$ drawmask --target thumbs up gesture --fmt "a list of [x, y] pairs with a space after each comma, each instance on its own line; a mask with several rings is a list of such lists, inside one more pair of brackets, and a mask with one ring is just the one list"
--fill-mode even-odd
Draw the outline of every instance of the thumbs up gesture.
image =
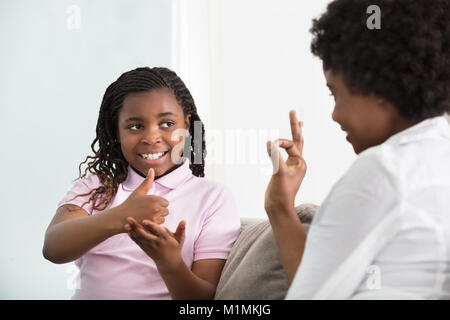
[[167, 208], [169, 203], [165, 198], [153, 195], [147, 195], [154, 181], [155, 173], [153, 168], [151, 168], [148, 173], [147, 177], [145, 179], [130, 195], [122, 204], [118, 206], [118, 212], [117, 217], [120, 221], [121, 227], [123, 225], [122, 232], [127, 232], [125, 225], [128, 223], [126, 218], [131, 217], [140, 222], [144, 220], [148, 220], [158, 224], [164, 223], [165, 219], [169, 212]]

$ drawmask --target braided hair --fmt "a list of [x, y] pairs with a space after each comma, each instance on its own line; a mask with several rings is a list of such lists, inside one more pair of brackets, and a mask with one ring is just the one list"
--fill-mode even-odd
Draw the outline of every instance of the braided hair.
[[[129, 93], [144, 92], [166, 88], [172, 91], [177, 101], [183, 110], [184, 116], [190, 115], [189, 137], [186, 137], [183, 155], [189, 154], [190, 168], [195, 176], [204, 178], [204, 167], [206, 152], [204, 126], [199, 116], [192, 96], [184, 83], [175, 72], [163, 67], [142, 67], [124, 73], [106, 89], [100, 108], [96, 130], [96, 136], [91, 145], [94, 156], [88, 156], [79, 166], [79, 179], [86, 177], [88, 171], [98, 177], [102, 185], [88, 193], [79, 195], [75, 197], [91, 195], [89, 199], [83, 205], [92, 201], [94, 210], [104, 210], [111, 202], [117, 191], [119, 185], [128, 177], [128, 163], [122, 153], [118, 137], [118, 118], [125, 98]], [[81, 173], [81, 166], [90, 159], [83, 175]], [[97, 141], [98, 145], [97, 151], [95, 147]], [[197, 132], [201, 128], [201, 135]], [[198, 142], [200, 136], [202, 144]]]

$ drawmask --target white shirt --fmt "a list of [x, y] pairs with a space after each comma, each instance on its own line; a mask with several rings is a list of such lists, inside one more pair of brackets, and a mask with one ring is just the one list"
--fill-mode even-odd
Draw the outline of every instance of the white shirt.
[[334, 186], [313, 219], [306, 241], [303, 258], [285, 299], [450, 299], [450, 127], [445, 117], [435, 117], [421, 122], [392, 136], [382, 144], [368, 149], [361, 153], [346, 173]]

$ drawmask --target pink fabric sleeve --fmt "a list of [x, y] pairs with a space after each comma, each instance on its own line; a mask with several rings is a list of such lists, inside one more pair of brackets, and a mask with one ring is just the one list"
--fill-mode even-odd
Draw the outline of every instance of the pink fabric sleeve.
[[205, 259], [227, 259], [232, 247], [240, 232], [240, 219], [235, 200], [231, 192], [227, 188], [223, 187], [209, 209], [208, 215], [202, 227], [202, 229], [194, 245], [194, 261]]
[[[90, 216], [93, 210], [93, 206], [92, 202], [91, 202], [84, 204], [90, 197], [92, 195], [81, 196], [74, 199], [73, 198], [78, 195], [87, 193], [101, 185], [99, 180], [97, 176], [90, 173], [86, 178], [80, 179], [75, 181], [70, 189], [67, 193], [65, 197], [58, 203], [57, 208], [63, 205], [67, 204], [71, 204], [76, 205], [83, 208]], [[82, 207], [83, 204], [85, 205]]]

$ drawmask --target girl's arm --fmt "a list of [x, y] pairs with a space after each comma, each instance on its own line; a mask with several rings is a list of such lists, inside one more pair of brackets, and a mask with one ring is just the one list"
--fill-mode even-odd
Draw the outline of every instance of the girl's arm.
[[111, 217], [115, 216], [118, 209], [117, 207], [94, 215], [90, 215], [83, 209], [75, 205], [67, 204], [58, 208], [58, 209], [46, 232], [43, 250], [43, 254], [46, 259], [54, 263], [65, 263], [73, 261], [80, 257], [89, 250], [103, 241], [112, 236], [121, 232], [121, 226], [114, 221]]
[[146, 178], [121, 205], [107, 210], [102, 211], [93, 215], [89, 215], [85, 210], [76, 205], [68, 204], [59, 207], [46, 232], [43, 250], [44, 257], [54, 263], [65, 263], [73, 261], [80, 257], [93, 247], [112, 236], [126, 231], [123, 227], [126, 221], [126, 217], [131, 215], [140, 221], [144, 219], [150, 219], [157, 223], [164, 223], [164, 218], [168, 213], [168, 201], [161, 197], [147, 194], [153, 182], [154, 176], [154, 170], [150, 169], [149, 174]]
[[173, 299], [213, 299], [225, 260], [221, 259], [208, 259], [195, 261], [191, 270], [184, 262], [181, 255], [181, 250], [184, 242], [185, 234], [185, 221], [180, 222], [174, 234], [166, 228], [150, 221], [144, 220], [141, 225], [132, 218], [128, 218], [128, 223], [125, 227], [129, 232], [130, 237], [139, 245], [148, 256], [154, 260], [158, 269]]
[[220, 278], [221, 272], [226, 260], [220, 259], [209, 259], [205, 260], [199, 260], [194, 262], [191, 269], [188, 268], [184, 262], [172, 270], [165, 270], [158, 268], [159, 271], [166, 284], [173, 299], [178, 300], [209, 300], [214, 298], [216, 288]]

